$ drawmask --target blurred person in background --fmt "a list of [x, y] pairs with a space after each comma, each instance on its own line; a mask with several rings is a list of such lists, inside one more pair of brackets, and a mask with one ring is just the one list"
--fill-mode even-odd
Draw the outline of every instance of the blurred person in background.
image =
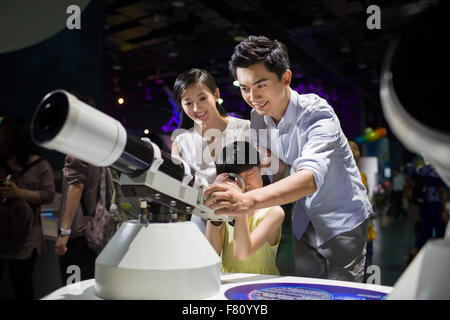
[[405, 178], [402, 172], [399, 168], [395, 168], [393, 171], [392, 185], [391, 198], [391, 209], [390, 207], [391, 215], [396, 219], [398, 219], [400, 215], [403, 216], [407, 216], [406, 212], [403, 207], [403, 198], [404, 194]]
[[[373, 250], [373, 241], [376, 237], [376, 233], [373, 227], [373, 223], [372, 222], [373, 216], [371, 216], [369, 222], [368, 231], [368, 235], [366, 249], [366, 259], [364, 269], [364, 273], [363, 282], [366, 282], [368, 276], [367, 271], [367, 267], [372, 264]], [[369, 191], [367, 181], [367, 177], [365, 173], [361, 171], [359, 164], [360, 160], [360, 150], [358, 144], [353, 140], [349, 140], [349, 144], [351, 148], [354, 158], [361, 175], [362, 181], [368, 193]]]
[[418, 167], [412, 176], [415, 182], [415, 186], [412, 192], [412, 201], [417, 205], [421, 220], [421, 225], [420, 232], [415, 242], [415, 246], [410, 253], [409, 260], [412, 260], [414, 257], [430, 238], [443, 238], [448, 220], [448, 214], [446, 210], [447, 195], [446, 191], [445, 184], [436, 172], [431, 165], [425, 163], [423, 166]]
[[0, 278], [8, 264], [10, 279], [14, 292], [14, 298], [20, 300], [32, 300], [34, 296], [33, 273], [36, 259], [45, 249], [41, 219], [41, 213], [40, 206], [53, 201], [55, 194], [55, 188], [53, 170], [49, 162], [39, 154], [39, 149], [32, 141], [30, 135], [30, 128], [24, 119], [12, 118], [3, 120], [0, 124], [0, 258]]

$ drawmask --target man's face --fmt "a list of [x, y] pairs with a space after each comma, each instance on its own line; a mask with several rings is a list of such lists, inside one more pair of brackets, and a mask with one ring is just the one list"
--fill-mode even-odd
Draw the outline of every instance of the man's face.
[[285, 111], [289, 102], [289, 87], [292, 74], [290, 70], [286, 70], [281, 79], [274, 73], [269, 71], [264, 64], [263, 62], [244, 68], [237, 67], [236, 74], [243, 99], [260, 115], [268, 115], [279, 121], [284, 114]]

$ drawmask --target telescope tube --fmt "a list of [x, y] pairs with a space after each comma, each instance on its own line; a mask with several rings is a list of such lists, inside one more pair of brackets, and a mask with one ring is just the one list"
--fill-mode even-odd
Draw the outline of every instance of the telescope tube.
[[[131, 134], [128, 134], [120, 122], [85, 103], [70, 93], [64, 90], [55, 90], [45, 96], [34, 113], [31, 129], [31, 134], [35, 143], [45, 148], [55, 150], [75, 157], [81, 160], [96, 166], [111, 166], [130, 176], [136, 176], [149, 169], [154, 159], [156, 145], [143, 141]], [[184, 176], [184, 165], [174, 163], [168, 154], [161, 152], [163, 162], [158, 169], [181, 182]]]

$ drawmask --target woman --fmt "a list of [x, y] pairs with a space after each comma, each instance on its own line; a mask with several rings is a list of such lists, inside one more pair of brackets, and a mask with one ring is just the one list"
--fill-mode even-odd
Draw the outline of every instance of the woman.
[[[216, 176], [215, 161], [217, 150], [221, 150], [223, 146], [237, 140], [250, 141], [250, 121], [227, 116], [222, 106], [218, 103], [220, 96], [220, 92], [212, 75], [204, 69], [190, 69], [179, 75], [174, 83], [174, 96], [177, 103], [181, 105], [182, 109], [180, 127], [173, 134], [172, 155], [183, 158], [194, 169], [204, 175], [208, 182], [212, 184]], [[201, 231], [205, 233], [205, 224], [198, 216], [193, 216], [191, 220], [198, 225]]]
[[0, 125], [0, 180], [2, 184], [0, 188], [0, 236], [1, 240], [0, 251], [0, 276], [2, 275], [5, 265], [9, 264], [10, 279], [14, 289], [15, 299], [33, 299], [34, 293], [32, 278], [36, 256], [40, 254], [44, 247], [44, 242], [40, 216], [40, 205], [53, 201], [55, 190], [53, 171], [48, 161], [38, 155], [37, 149], [29, 135], [30, 130], [23, 119], [5, 119]]

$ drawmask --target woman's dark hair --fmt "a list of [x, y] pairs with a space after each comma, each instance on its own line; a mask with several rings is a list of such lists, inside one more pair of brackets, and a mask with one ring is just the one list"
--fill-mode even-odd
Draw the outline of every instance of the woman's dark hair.
[[1, 138], [2, 142], [2, 153], [6, 153], [1, 155], [6, 157], [10, 155], [14, 155], [21, 166], [25, 167], [29, 160], [29, 157], [34, 154], [40, 154], [40, 151], [37, 145], [31, 140], [30, 124], [23, 118], [5, 118], [0, 124], [6, 134]]
[[216, 161], [216, 169], [217, 175], [224, 173], [234, 173], [239, 174], [256, 166], [260, 166], [260, 158], [259, 153], [253, 145], [246, 141], [236, 141], [224, 147], [221, 151], [217, 156]]
[[249, 36], [238, 44], [235, 48], [229, 63], [229, 69], [234, 78], [237, 79], [236, 74], [237, 67], [245, 68], [258, 63], [263, 62], [268, 70], [277, 74], [278, 78], [281, 79], [284, 72], [288, 69], [290, 64], [287, 49], [285, 45], [277, 40], [272, 40], [262, 36]]
[[[183, 93], [191, 84], [200, 82], [208, 87], [213, 94], [215, 93], [218, 87], [214, 78], [209, 72], [203, 69], [192, 68], [180, 74], [176, 79], [174, 85], [173, 92], [175, 100], [177, 104], [181, 105], [181, 97]], [[181, 119], [180, 123], [179, 128], [189, 129], [194, 126], [193, 120], [188, 117], [181, 106]], [[218, 111], [221, 116], [226, 116], [226, 113], [222, 106], [218, 103], [216, 103], [216, 107]]]

